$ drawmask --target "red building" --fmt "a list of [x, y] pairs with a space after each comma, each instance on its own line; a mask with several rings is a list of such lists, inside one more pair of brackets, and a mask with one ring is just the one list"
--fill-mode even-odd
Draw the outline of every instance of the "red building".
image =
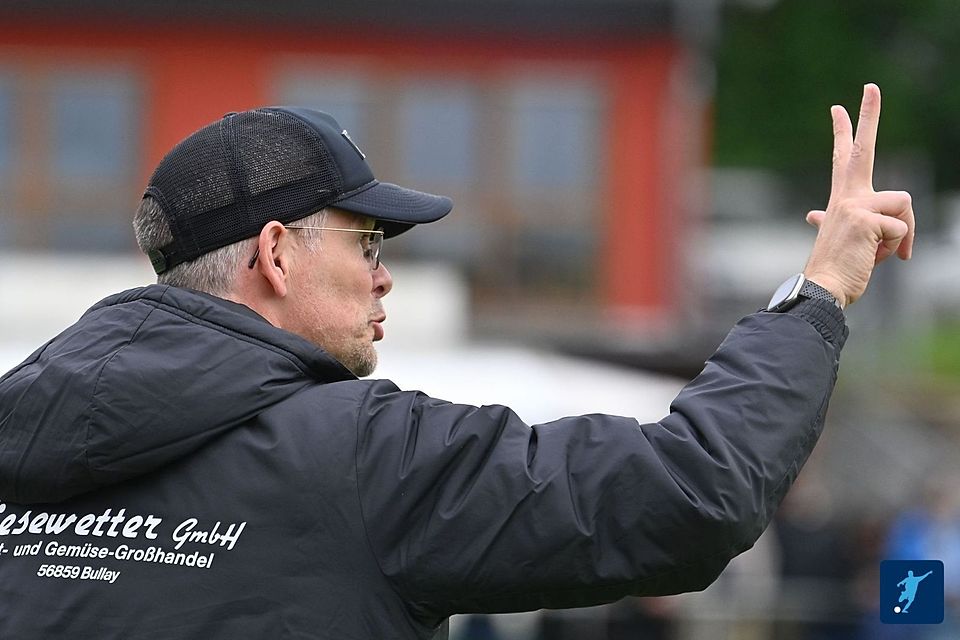
[[152, 167], [178, 139], [226, 112], [269, 104], [304, 104], [332, 112], [362, 147], [379, 178], [453, 196], [456, 214], [428, 232], [399, 238], [387, 249], [392, 256], [455, 262], [469, 274], [480, 314], [527, 318], [530, 326], [595, 325], [611, 318], [670, 323], [687, 288], [683, 240], [697, 211], [696, 179], [707, 143], [703, 99], [694, 78], [696, 55], [680, 34], [685, 25], [679, 0], [541, 0], [309, 2], [305, 0], [176, 2], [160, 0], [121, 3], [93, 0], [18, 0], [0, 7], [0, 247], [34, 250], [133, 250], [129, 219]]

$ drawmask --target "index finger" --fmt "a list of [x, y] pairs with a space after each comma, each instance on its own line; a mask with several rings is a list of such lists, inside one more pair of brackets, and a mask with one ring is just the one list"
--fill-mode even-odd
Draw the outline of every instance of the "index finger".
[[881, 104], [879, 87], [874, 83], [865, 84], [856, 133], [852, 150], [847, 177], [847, 186], [857, 190], [873, 190], [872, 178], [873, 174], [875, 151]]
[[833, 149], [832, 166], [831, 200], [842, 195], [844, 191], [849, 162], [853, 145], [853, 138], [852, 125], [848, 114], [842, 106], [834, 105], [830, 111], [833, 123], [834, 145]]

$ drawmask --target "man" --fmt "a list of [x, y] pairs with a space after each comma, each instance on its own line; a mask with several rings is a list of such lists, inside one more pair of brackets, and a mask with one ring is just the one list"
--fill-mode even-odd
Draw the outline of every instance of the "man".
[[915, 577], [912, 570], [908, 570], [908, 575], [895, 586], [903, 587], [898, 603], [907, 602], [903, 608], [902, 613], [907, 613], [916, 596], [917, 590], [919, 583], [933, 573], [929, 571], [921, 577]]
[[373, 370], [392, 281], [380, 258], [381, 240], [448, 214], [450, 200], [376, 182], [361, 153], [331, 117], [309, 109], [277, 108], [231, 114], [182, 141], [157, 167], [135, 219], [137, 239], [155, 266], [160, 284], [121, 293], [101, 302], [0, 381], [0, 638], [444, 638], [450, 614], [593, 605], [623, 597], [701, 590], [760, 535], [820, 434], [846, 331], [841, 307], [861, 297], [876, 261], [912, 252], [913, 214], [907, 193], [872, 191], [871, 178], [880, 91], [867, 86], [855, 140], [845, 110], [834, 107], [834, 177], [828, 209], [807, 216], [820, 230], [804, 274], [775, 295], [768, 311], [744, 317], [659, 424], [640, 425], [633, 419], [604, 415], [575, 417], [530, 427], [504, 406], [458, 406], [378, 380], [358, 380]]

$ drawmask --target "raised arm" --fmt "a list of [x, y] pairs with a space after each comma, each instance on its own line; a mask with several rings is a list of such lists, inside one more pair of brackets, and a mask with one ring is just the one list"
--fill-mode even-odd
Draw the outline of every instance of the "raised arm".
[[[457, 612], [522, 610], [592, 605], [626, 596], [666, 594], [706, 588], [734, 556], [751, 546], [764, 529], [818, 439], [836, 377], [839, 355], [847, 334], [842, 312], [831, 303], [811, 297], [782, 313], [762, 312], [745, 317], [732, 331], [698, 376], [677, 396], [664, 420], [644, 426], [625, 416], [587, 415], [530, 427], [505, 406], [466, 407], [399, 390], [386, 382], [374, 382], [359, 409], [357, 459], [359, 494], [372, 550], [382, 570], [419, 616], [433, 620]], [[856, 138], [845, 109], [832, 108], [834, 143], [832, 189], [827, 209], [807, 214], [819, 231], [805, 270], [806, 277], [830, 291], [843, 306], [853, 303], [863, 294], [875, 264], [895, 253], [904, 260], [912, 253], [914, 219], [909, 193], [872, 190], [872, 171], [881, 94], [875, 85], [865, 86]]]

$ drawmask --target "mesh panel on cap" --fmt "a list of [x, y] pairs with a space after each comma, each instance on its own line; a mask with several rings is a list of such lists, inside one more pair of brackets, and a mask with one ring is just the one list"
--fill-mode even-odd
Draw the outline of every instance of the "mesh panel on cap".
[[306, 205], [312, 207], [317, 203], [317, 194], [325, 192], [330, 196], [325, 201], [342, 192], [340, 176], [331, 156], [318, 136], [298, 119], [282, 113], [260, 111], [237, 116], [240, 145], [239, 158], [242, 173], [247, 179], [247, 190], [254, 204], [252, 208], [259, 220], [265, 216], [264, 222], [287, 213], [283, 211], [266, 211], [260, 203], [266, 204], [271, 201], [257, 198], [277, 189], [294, 185], [283, 193], [289, 209], [300, 210]]
[[193, 259], [212, 250], [258, 234], [264, 224], [271, 220], [289, 222], [306, 216], [324, 207], [342, 192], [341, 178], [330, 154], [319, 137], [299, 120], [286, 114], [267, 111], [249, 111], [227, 117], [198, 131], [176, 146], [160, 164], [151, 180], [148, 191], [158, 195], [167, 214], [175, 241], [163, 250], [168, 259], [167, 267]]
[[197, 244], [192, 232], [192, 220], [210, 211], [231, 205], [234, 201], [233, 175], [231, 158], [224, 152], [220, 142], [219, 125], [215, 123], [200, 130], [176, 146], [158, 166], [150, 185], [160, 192], [174, 238], [174, 245], [179, 245], [182, 251], [189, 253], [197, 251]]

